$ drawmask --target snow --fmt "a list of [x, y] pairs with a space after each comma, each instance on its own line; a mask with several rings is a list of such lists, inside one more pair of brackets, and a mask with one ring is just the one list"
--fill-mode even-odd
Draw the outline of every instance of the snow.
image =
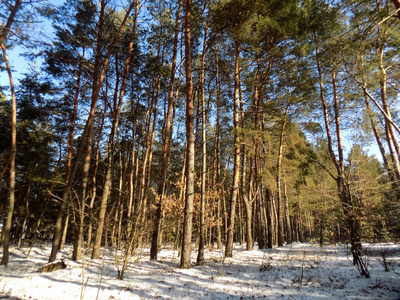
[[[0, 266], [0, 299], [162, 299], [251, 299], [255, 298], [286, 299], [400, 299], [400, 245], [393, 244], [375, 245], [364, 245], [368, 255], [364, 257], [371, 274], [370, 278], [361, 277], [351, 262], [349, 254], [345, 246], [328, 246], [321, 248], [317, 245], [304, 243], [290, 245], [273, 249], [245, 251], [245, 245], [235, 245], [232, 258], [223, 259], [223, 251], [215, 249], [206, 249], [205, 254], [206, 262], [204, 266], [195, 266], [197, 251], [192, 252], [192, 269], [180, 269], [178, 252], [170, 247], [163, 248], [158, 255], [158, 261], [149, 261], [149, 249], [140, 249], [131, 258], [123, 280], [117, 279], [117, 269], [115, 253], [110, 247], [101, 251], [102, 259], [90, 260], [90, 251], [78, 262], [71, 261], [72, 246], [68, 246], [58, 254], [58, 258], [63, 258], [68, 268], [48, 273], [40, 273], [41, 267], [46, 264], [51, 250], [50, 245], [34, 246], [28, 257], [29, 248], [11, 249], [10, 260], [8, 266]], [[385, 272], [381, 257], [382, 249], [386, 250], [389, 272]]]

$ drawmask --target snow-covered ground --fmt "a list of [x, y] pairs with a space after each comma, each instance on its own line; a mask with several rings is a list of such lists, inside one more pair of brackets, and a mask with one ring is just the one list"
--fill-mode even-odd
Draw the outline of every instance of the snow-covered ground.
[[58, 258], [64, 258], [68, 268], [48, 273], [40, 273], [41, 267], [46, 264], [51, 249], [49, 245], [34, 247], [27, 258], [29, 248], [12, 249], [8, 267], [0, 266], [0, 299], [97, 299], [251, 299], [255, 298], [286, 299], [400, 299], [400, 245], [384, 244], [388, 256], [387, 260], [390, 271], [386, 273], [380, 261], [381, 245], [365, 246], [369, 255], [367, 260], [371, 278], [360, 277], [356, 268], [351, 264], [345, 246], [318, 247], [312, 244], [294, 244], [283, 247], [266, 250], [245, 251], [244, 246], [236, 245], [234, 251], [234, 257], [223, 260], [223, 253], [217, 249], [205, 251], [206, 262], [204, 266], [195, 266], [197, 252], [193, 250], [193, 268], [186, 270], [179, 268], [178, 252], [167, 247], [162, 249], [158, 255], [159, 261], [149, 261], [149, 249], [144, 249], [131, 258], [124, 280], [118, 280], [114, 252], [110, 249], [102, 250], [102, 259], [92, 261], [89, 256], [78, 262], [69, 260], [72, 250], [71, 246], [60, 252]]

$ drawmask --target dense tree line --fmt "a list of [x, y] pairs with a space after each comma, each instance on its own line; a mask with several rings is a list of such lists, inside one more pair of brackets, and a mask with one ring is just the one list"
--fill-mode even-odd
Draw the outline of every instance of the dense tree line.
[[[0, 89], [0, 220], [3, 251], [2, 264], [8, 264], [10, 245], [29, 245], [52, 240], [51, 263], [67, 242], [74, 245], [72, 259], [80, 260], [85, 248], [90, 249], [92, 259], [100, 258], [103, 247], [115, 246], [119, 275], [122, 280], [130, 255], [143, 245], [151, 245], [151, 260], [157, 260], [157, 253], [163, 243], [172, 243], [181, 251], [181, 268], [190, 268], [193, 245], [198, 251], [197, 264], [204, 264], [204, 247], [225, 247], [225, 257], [232, 257], [234, 243], [245, 243], [248, 251], [256, 244], [262, 249], [294, 242], [315, 241], [321, 243], [346, 242], [362, 275], [368, 276], [368, 269], [363, 265], [361, 241], [398, 240], [400, 229], [400, 155], [398, 118], [399, 72], [400, 14], [398, 1], [336, 1], [314, 0], [296, 1], [233, 0], [121, 1], [68, 0], [59, 7], [49, 2], [22, 2], [18, 0], [1, 2], [0, 25], [1, 69], [9, 80]], [[43, 63], [14, 84], [13, 70], [7, 55], [23, 42], [31, 58], [41, 58]], [[29, 25], [40, 20], [52, 23], [51, 40], [32, 39]], [[366, 147], [377, 149], [376, 154], [370, 154]]]

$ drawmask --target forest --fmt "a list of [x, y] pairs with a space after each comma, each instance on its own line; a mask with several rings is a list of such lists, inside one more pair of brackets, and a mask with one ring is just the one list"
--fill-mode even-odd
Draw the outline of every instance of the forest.
[[[226, 258], [235, 257], [234, 244], [244, 244], [246, 250], [276, 248], [296, 242], [313, 242], [322, 245], [344, 243], [349, 246], [352, 262], [362, 276], [369, 278], [369, 269], [363, 258], [363, 243], [395, 242], [400, 240], [400, 146], [399, 142], [400, 44], [400, 0], [330, 0], [71, 0], [61, 1], [39, 0], [2, 0], [0, 4], [0, 72], [0, 220], [2, 255], [1, 265], [9, 264], [11, 247], [32, 247], [45, 241], [52, 243], [48, 262], [56, 261], [58, 252], [68, 244], [73, 245], [72, 261], [79, 261], [86, 252], [93, 259], [99, 259], [101, 249], [112, 246], [119, 258], [118, 278], [122, 280], [133, 251], [146, 245], [150, 248], [150, 260], [157, 261], [162, 245], [170, 245], [179, 250], [181, 269], [192, 268], [191, 253], [196, 250], [197, 266], [205, 263], [205, 249], [215, 247], [223, 251]], [[18, 58], [10, 59], [20, 48], [31, 67], [16, 79]]]

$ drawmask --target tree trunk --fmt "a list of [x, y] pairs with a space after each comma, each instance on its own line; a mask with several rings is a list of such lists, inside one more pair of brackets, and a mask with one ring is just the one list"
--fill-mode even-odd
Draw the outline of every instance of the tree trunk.
[[208, 30], [210, 19], [208, 16], [205, 28], [203, 43], [203, 49], [201, 67], [200, 81], [201, 87], [200, 96], [201, 100], [202, 120], [202, 161], [201, 184], [201, 189], [200, 212], [200, 227], [199, 244], [197, 261], [198, 265], [204, 265], [204, 250], [206, 238], [205, 210], [206, 195], [206, 184], [207, 162], [206, 131], [206, 111], [205, 88], [205, 82], [204, 77], [205, 67], [206, 49]]
[[133, 213], [134, 207], [135, 185], [135, 180], [137, 176], [133, 176], [135, 175], [135, 162], [136, 158], [135, 145], [135, 131], [137, 123], [136, 121], [132, 124], [134, 124], [131, 129], [132, 131], [132, 135], [130, 153], [131, 151], [129, 174], [129, 191], [127, 207], [127, 235], [128, 239], [130, 239], [132, 231], [133, 221]]
[[193, 211], [194, 189], [194, 170], [195, 160], [194, 153], [195, 149], [194, 132], [194, 115], [192, 91], [193, 91], [191, 47], [191, 0], [186, 0], [185, 15], [185, 55], [186, 77], [186, 134], [187, 146], [186, 165], [187, 163], [186, 172], [186, 194], [184, 216], [183, 234], [181, 262], [180, 267], [184, 269], [187, 269], [191, 267], [191, 249], [192, 231]]
[[299, 240], [302, 244], [303, 243], [306, 241], [304, 231], [303, 220], [303, 216], [302, 207], [300, 202], [298, 202], [297, 205], [297, 211], [298, 229]]
[[87, 236], [87, 241], [88, 247], [91, 247], [92, 239], [92, 235], [94, 216], [93, 210], [94, 202], [96, 198], [97, 194], [97, 188], [96, 179], [98, 168], [99, 161], [100, 141], [101, 141], [104, 124], [106, 113], [107, 110], [105, 109], [103, 114], [102, 119], [99, 130], [98, 139], [97, 139], [95, 155], [94, 169], [92, 177], [92, 192], [91, 197], [88, 208], [89, 220]]
[[[216, 114], [215, 135], [214, 146], [213, 169], [213, 173], [212, 188], [221, 191], [221, 177], [220, 154], [220, 108], [221, 86], [219, 72], [219, 53], [217, 50], [216, 57], [216, 84], [217, 88], [216, 95]], [[221, 197], [218, 197], [216, 201], [217, 201], [217, 223], [216, 227], [217, 235], [217, 245], [218, 249], [222, 249], [222, 242], [221, 225], [223, 225], [218, 223], [222, 221], [222, 216], [221, 212], [222, 208], [221, 201]]]
[[240, 72], [240, 44], [236, 41], [235, 50], [235, 72], [234, 95], [234, 107], [233, 112], [234, 134], [234, 161], [233, 178], [228, 221], [227, 236], [226, 242], [225, 257], [233, 257], [233, 245], [235, 222], [235, 210], [239, 187], [240, 159], [240, 149], [239, 126], [239, 106]]
[[115, 131], [115, 121], [113, 122], [112, 131], [109, 139], [108, 146], [108, 159], [106, 173], [105, 181], [101, 200], [100, 209], [97, 228], [94, 242], [92, 254], [91, 259], [98, 259], [100, 256], [100, 251], [101, 243], [103, 236], [103, 231], [108, 198], [111, 191], [112, 173], [113, 153], [115, 134], [114, 129]]
[[[8, 201], [8, 205], [6, 219], [3, 226], [2, 234], [3, 250], [3, 254], [2, 259], [0, 265], [7, 265], [9, 260], [9, 256], [10, 234], [14, 210], [15, 200], [15, 168], [16, 146], [17, 125], [16, 108], [16, 98], [14, 85], [13, 81], [12, 72], [6, 52], [5, 43], [5, 35], [4, 40], [0, 39], [0, 45], [6, 65], [10, 85], [11, 95], [12, 110], [11, 119], [11, 146], [10, 169], [9, 186]], [[5, 29], [4, 27], [3, 33]]]
[[[138, 145], [142, 145], [142, 139], [145, 138], [144, 144], [142, 147], [142, 158], [141, 156], [142, 164], [141, 173], [140, 177], [140, 181], [138, 181], [138, 191], [137, 204], [140, 208], [140, 223], [142, 227], [145, 227], [147, 211], [147, 208], [144, 202], [145, 200], [145, 196], [146, 174], [148, 163], [147, 163], [149, 155], [150, 149], [149, 145], [150, 141], [149, 134], [150, 136], [151, 116], [151, 111], [154, 106], [152, 101], [156, 99], [154, 97], [150, 97], [148, 101], [149, 105], [146, 113], [142, 127], [143, 136], [139, 140]], [[143, 231], [139, 234], [138, 241], [138, 246], [141, 247], [144, 232]], [[140, 172], [139, 171], [139, 153], [137, 156], [137, 167], [136, 173]], [[154, 88], [154, 83], [155, 79], [153, 77], [153, 90]]]
[[[76, 82], [73, 109], [69, 128], [68, 147], [67, 161], [66, 172], [66, 181], [67, 183], [71, 174], [72, 160], [73, 145], [75, 126], [80, 90], [81, 83], [82, 67], [82, 61], [80, 61], [78, 71]], [[63, 249], [65, 244], [67, 232], [68, 228], [69, 216], [65, 216], [63, 224], [63, 230], [61, 234], [60, 241], [59, 250]], [[85, 54], [85, 49], [83, 50], [82, 58]]]
[[60, 250], [64, 249], [66, 241], [66, 239], [68, 231], [69, 222], [70, 214], [68, 210], [66, 214], [64, 217], [62, 228], [63, 229], [61, 235], [60, 239], [60, 243], [59, 250]]
[[336, 130], [337, 144], [339, 160], [337, 164], [339, 167], [337, 182], [339, 194], [345, 214], [347, 227], [350, 233], [351, 245], [351, 249], [353, 256], [353, 263], [361, 268], [362, 275], [368, 275], [361, 261], [361, 252], [362, 248], [361, 243], [361, 229], [360, 218], [351, 195], [349, 185], [346, 181], [345, 177], [344, 160], [343, 147], [341, 135], [339, 104], [336, 82], [336, 72], [335, 67], [331, 70], [334, 99], [335, 123]]
[[[241, 192], [243, 203], [244, 210], [245, 214], [245, 231], [246, 251], [252, 251], [254, 244], [252, 234], [252, 218], [251, 193], [251, 179], [250, 183], [246, 184], [246, 179], [247, 175], [246, 171], [247, 165], [247, 149], [245, 128], [244, 105], [243, 105], [241, 89], [240, 90], [240, 99], [241, 123], [241, 129], [243, 130], [242, 139], [243, 142], [242, 149], [241, 173]], [[248, 177], [251, 178], [252, 174]]]
[[[386, 70], [384, 64], [384, 57], [385, 51], [384, 46], [384, 42], [381, 42], [377, 50], [378, 60], [379, 58], [380, 86], [380, 93], [383, 111], [384, 111], [385, 123], [385, 127], [386, 137], [390, 152], [391, 159], [397, 176], [397, 180], [400, 180], [400, 166], [399, 162], [400, 156], [400, 147], [396, 135], [394, 128], [390, 110], [387, 99], [387, 77]], [[383, 29], [380, 33], [383, 31], [381, 39], [386, 40], [387, 29]]]
[[329, 120], [327, 104], [325, 98], [323, 83], [322, 72], [319, 57], [320, 55], [318, 41], [316, 36], [314, 36], [314, 40], [316, 48], [315, 53], [316, 60], [319, 79], [320, 91], [320, 97], [322, 104], [326, 132], [328, 140], [328, 146], [331, 159], [335, 166], [337, 171], [336, 184], [337, 182], [338, 194], [344, 211], [347, 228], [350, 234], [351, 246], [351, 251], [353, 255], [353, 263], [358, 264], [361, 257], [361, 250], [359, 218], [356, 214], [354, 204], [351, 197], [350, 190], [345, 178], [344, 162], [343, 147], [341, 133], [339, 107], [339, 102], [336, 83], [336, 67], [334, 64], [331, 69], [331, 73], [333, 92], [334, 117], [336, 133], [338, 158], [337, 159], [333, 151], [333, 142], [331, 137], [331, 133], [329, 125]]
[[[152, 161], [153, 154], [154, 142], [155, 130], [157, 122], [158, 100], [159, 96], [161, 79], [157, 77], [156, 82], [156, 89], [153, 102], [154, 102], [153, 113], [153, 120], [151, 130], [149, 137], [150, 137], [148, 153], [148, 161], [146, 169], [146, 178], [144, 186], [144, 190], [142, 212], [142, 226], [146, 228], [147, 212], [147, 204], [149, 191]], [[160, 218], [159, 231], [158, 233], [157, 244], [161, 243], [161, 236], [162, 214], [162, 207], [160, 207], [161, 211]], [[158, 246], [157, 249], [158, 252]]]
[[273, 221], [272, 212], [272, 196], [273, 198], [271, 191], [268, 189], [266, 189], [266, 197], [267, 217], [267, 247], [271, 249], [272, 248], [273, 248]]
[[90, 135], [88, 138], [87, 145], [82, 174], [81, 191], [81, 197], [77, 199], [78, 205], [76, 212], [78, 212], [78, 222], [75, 223], [75, 236], [72, 260], [80, 260], [81, 258], [83, 238], [84, 228], [85, 211], [86, 203], [86, 199], [88, 180], [89, 171], [91, 155], [92, 145], [92, 138]]
[[[250, 200], [248, 194], [244, 188], [245, 183], [243, 182], [246, 174], [245, 171], [245, 165], [242, 170], [243, 170], [242, 175], [242, 182], [243, 198], [242, 196], [245, 215], [245, 222], [246, 226], [245, 230], [246, 230], [245, 234], [246, 248], [247, 251], [252, 251], [254, 245], [252, 235], [252, 208]], [[243, 160], [246, 161], [246, 155], [244, 152], [244, 155]]]
[[165, 119], [165, 123], [163, 135], [162, 154], [160, 171], [161, 175], [158, 191], [159, 200], [156, 204], [156, 214], [154, 224], [150, 254], [150, 260], [157, 260], [157, 255], [159, 246], [158, 242], [161, 228], [162, 211], [162, 207], [165, 190], [166, 181], [168, 176], [168, 170], [169, 152], [172, 128], [171, 127], [171, 119], [173, 107], [174, 90], [177, 56], [179, 32], [181, 21], [181, 10], [182, 0], [179, 0], [175, 23], [174, 41], [172, 61], [167, 104], [167, 114]]
[[24, 212], [24, 217], [22, 221], [22, 224], [20, 225], [19, 236], [17, 247], [20, 248], [21, 244], [24, 235], [25, 233], [25, 240], [26, 238], [26, 234], [28, 230], [26, 229], [25, 228], [30, 214], [29, 205], [29, 199], [31, 188], [31, 183], [29, 180], [27, 191], [24, 198], [24, 205], [25, 203]]
[[264, 249], [266, 248], [265, 239], [265, 235], [263, 226], [263, 222], [262, 199], [261, 195], [257, 195], [256, 200], [256, 234], [258, 242], [259, 249]]
[[289, 209], [289, 202], [287, 192], [287, 187], [285, 182], [284, 184], [284, 194], [285, 212], [285, 216], [286, 228], [285, 233], [286, 231], [286, 242], [289, 244], [293, 243], [292, 242], [292, 234], [290, 218]]
[[283, 246], [284, 241], [283, 237], [283, 233], [284, 229], [283, 222], [284, 217], [283, 212], [283, 202], [281, 194], [281, 171], [283, 155], [283, 144], [284, 140], [285, 128], [287, 123], [287, 119], [289, 107], [289, 103], [288, 105], [285, 112], [284, 118], [282, 124], [280, 135], [278, 151], [277, 170], [277, 176], [276, 180], [277, 184], [277, 204], [278, 226], [278, 246]]

